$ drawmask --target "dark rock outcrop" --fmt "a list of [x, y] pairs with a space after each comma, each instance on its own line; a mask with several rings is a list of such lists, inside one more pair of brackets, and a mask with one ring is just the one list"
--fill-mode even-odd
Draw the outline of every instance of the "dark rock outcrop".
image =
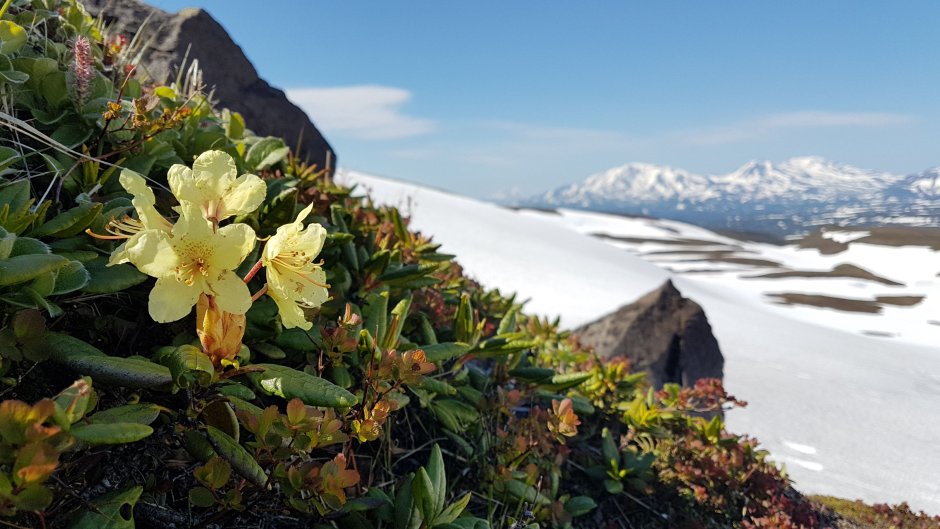
[[646, 370], [654, 387], [660, 387], [666, 383], [677, 383], [691, 387], [699, 378], [722, 378], [724, 360], [703, 309], [695, 302], [682, 296], [670, 280], [663, 285], [639, 299], [596, 321], [573, 331], [583, 344], [592, 346], [601, 357], [627, 356], [637, 370]]
[[143, 57], [142, 67], [149, 77], [159, 82], [175, 78], [178, 67], [188, 52], [188, 60], [198, 59], [203, 75], [203, 80], [209, 89], [214, 88], [214, 97], [220, 105], [242, 114], [249, 128], [258, 135], [282, 137], [288, 145], [295, 147], [300, 137], [299, 157], [316, 164], [320, 168], [329, 167], [331, 171], [336, 165], [336, 154], [305, 113], [287, 99], [283, 91], [273, 87], [260, 77], [241, 49], [209, 13], [200, 9], [184, 9], [173, 15], [135, 0], [86, 0], [85, 6], [93, 16], [100, 15], [113, 30], [131, 36], [140, 29], [147, 17], [151, 17], [144, 29], [145, 33], [156, 33]]

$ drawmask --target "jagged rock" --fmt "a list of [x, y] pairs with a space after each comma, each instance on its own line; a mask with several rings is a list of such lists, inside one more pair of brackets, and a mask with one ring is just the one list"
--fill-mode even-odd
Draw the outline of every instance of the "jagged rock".
[[691, 387], [699, 378], [722, 378], [724, 360], [703, 309], [695, 302], [682, 296], [670, 281], [634, 302], [574, 331], [583, 344], [592, 346], [601, 357], [627, 356], [637, 370], [645, 370], [656, 388], [666, 383], [677, 383]]
[[150, 15], [144, 33], [157, 32], [144, 55], [142, 67], [147, 75], [160, 83], [175, 77], [178, 67], [189, 49], [188, 60], [197, 59], [203, 72], [203, 80], [209, 88], [214, 87], [214, 96], [221, 106], [241, 113], [252, 130], [258, 135], [282, 137], [291, 147], [297, 146], [302, 131], [299, 155], [321, 168], [328, 167], [332, 170], [336, 165], [336, 154], [305, 113], [287, 99], [283, 91], [273, 87], [260, 77], [241, 49], [209, 13], [201, 9], [184, 9], [174, 15], [135, 0], [86, 0], [85, 6], [93, 16], [100, 15], [112, 29], [130, 36], [134, 35]]

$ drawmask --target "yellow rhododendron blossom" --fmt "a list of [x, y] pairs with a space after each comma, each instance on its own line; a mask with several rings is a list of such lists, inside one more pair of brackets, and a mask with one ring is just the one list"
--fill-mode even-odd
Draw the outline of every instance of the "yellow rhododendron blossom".
[[228, 225], [215, 230], [213, 224], [202, 216], [198, 205], [184, 201], [179, 208], [180, 216], [170, 232], [153, 229], [144, 230], [127, 243], [124, 251], [128, 260], [142, 272], [158, 279], [149, 297], [149, 313], [155, 321], [164, 323], [178, 320], [189, 314], [201, 294], [211, 295], [220, 310], [235, 314], [244, 314], [250, 308], [252, 301], [247, 285], [234, 271], [254, 247], [256, 234], [249, 226], [239, 223]]
[[189, 201], [198, 205], [206, 219], [216, 224], [220, 221], [233, 216], [250, 213], [261, 205], [266, 195], [266, 185], [258, 176], [251, 174], [244, 174], [236, 178], [237, 169], [233, 158], [225, 152], [215, 150], [205, 152], [198, 156], [194, 162], [192, 169], [180, 164], [175, 164], [169, 169], [167, 177], [171, 190], [180, 202]]
[[129, 240], [117, 248], [110, 257], [109, 264], [118, 264], [130, 261], [126, 254], [126, 248], [138, 234], [147, 229], [154, 229], [169, 232], [172, 228], [172, 223], [161, 215], [155, 208], [155, 196], [151, 188], [147, 186], [144, 177], [135, 172], [126, 169], [121, 172], [119, 181], [126, 191], [132, 195], [132, 203], [137, 213], [138, 219], [127, 217], [120, 219], [113, 219], [104, 227], [111, 235], [104, 238], [120, 239], [125, 238]]
[[276, 302], [284, 326], [288, 328], [297, 327], [308, 330], [313, 326], [306, 320], [303, 309], [321, 306], [329, 297], [325, 273], [313, 259], [321, 252], [326, 236], [326, 230], [318, 224], [313, 223], [304, 228], [303, 221], [311, 212], [313, 206], [308, 206], [298, 216], [294, 222], [279, 227], [276, 232], [266, 244], [262, 256], [262, 262], [265, 267], [267, 283], [267, 294]]

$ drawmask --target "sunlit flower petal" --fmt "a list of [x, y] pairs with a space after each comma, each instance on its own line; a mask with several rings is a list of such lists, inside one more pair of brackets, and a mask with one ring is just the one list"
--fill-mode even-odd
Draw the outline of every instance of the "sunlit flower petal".
[[147, 186], [144, 176], [125, 168], [118, 179], [124, 189], [132, 195], [132, 203], [137, 213], [137, 221], [128, 217], [124, 219], [113, 219], [108, 223], [106, 230], [113, 235], [128, 238], [127, 242], [123, 243], [113, 252], [109, 261], [109, 265], [124, 263], [130, 261], [126, 253], [128, 245], [133, 244], [134, 237], [143, 230], [152, 229], [167, 231], [171, 229], [172, 224], [155, 209], [155, 196], [151, 188]]
[[179, 164], [173, 165], [168, 172], [168, 182], [173, 193], [180, 202], [189, 201], [198, 204], [206, 218], [216, 223], [232, 216], [250, 213], [258, 208], [265, 198], [266, 188], [264, 181], [255, 175], [245, 174], [237, 178], [237, 169], [234, 161], [230, 155], [222, 151], [206, 151], [194, 161], [192, 169]]
[[172, 277], [165, 277], [158, 280], [151, 291], [148, 306], [151, 317], [157, 322], [164, 323], [178, 320], [188, 315], [201, 293], [201, 288], [195, 284], [189, 285], [178, 281]]
[[302, 309], [318, 307], [330, 298], [325, 273], [314, 260], [321, 251], [326, 238], [326, 230], [318, 224], [313, 223], [304, 228], [303, 221], [311, 212], [313, 206], [308, 206], [298, 216], [294, 222], [281, 226], [266, 244], [262, 256], [262, 262], [265, 267], [268, 287], [267, 293], [277, 304], [285, 327], [298, 327], [309, 329], [311, 324], [306, 321]]
[[251, 295], [248, 287], [240, 277], [229, 269], [220, 273], [218, 277], [211, 278], [208, 282], [209, 289], [215, 297], [216, 302], [221, 310], [235, 314], [245, 314], [250, 307], [252, 303]]

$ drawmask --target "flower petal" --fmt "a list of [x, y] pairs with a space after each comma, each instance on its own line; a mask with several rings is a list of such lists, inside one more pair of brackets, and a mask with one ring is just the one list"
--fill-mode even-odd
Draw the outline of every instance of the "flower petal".
[[119, 180], [123, 188], [133, 196], [132, 203], [136, 210], [139, 218], [146, 229], [169, 229], [170, 224], [155, 208], [155, 196], [152, 190], [146, 183], [144, 177], [133, 171], [125, 169], [121, 173]]
[[218, 270], [232, 270], [238, 267], [254, 247], [256, 239], [255, 233], [251, 227], [242, 223], [235, 223], [220, 228], [216, 234], [213, 242], [214, 248], [213, 265]]
[[308, 330], [313, 327], [311, 322], [306, 321], [303, 310], [293, 300], [281, 297], [271, 291], [269, 286], [268, 294], [275, 302], [278, 307], [278, 311], [281, 317], [282, 323], [285, 328], [291, 328], [298, 327], [305, 330]]
[[192, 200], [195, 191], [194, 186], [192, 171], [189, 167], [181, 164], [174, 164], [169, 169], [167, 175], [167, 180], [170, 187], [171, 191], [178, 201], [186, 199]]
[[211, 222], [204, 218], [198, 204], [183, 200], [177, 209], [181, 215], [172, 229], [173, 236], [177, 239], [179, 244], [184, 244], [188, 242], [205, 241], [214, 235]]
[[178, 320], [186, 316], [190, 313], [202, 290], [199, 283], [188, 285], [171, 277], [158, 279], [150, 294], [148, 307], [150, 315], [156, 322], [165, 323]]
[[254, 174], [243, 174], [236, 179], [228, 190], [221, 196], [221, 209], [218, 215], [220, 220], [233, 216], [251, 213], [260, 207], [266, 196], [267, 188], [263, 180]]
[[307, 275], [309, 280], [297, 283], [303, 286], [299, 297], [300, 297], [305, 305], [309, 307], [318, 307], [324, 303], [329, 299], [329, 290], [321, 285], [326, 285], [326, 274], [322, 269], [317, 268]]
[[215, 295], [215, 302], [222, 311], [229, 312], [235, 314], [245, 314], [251, 306], [252, 302], [251, 296], [248, 287], [238, 275], [228, 269], [220, 275], [217, 279], [209, 282], [210, 294]]
[[196, 186], [204, 192], [210, 200], [217, 201], [222, 198], [223, 194], [231, 185], [237, 174], [237, 169], [233, 159], [227, 152], [216, 150], [211, 150], [200, 154], [194, 162], [192, 175]]
[[160, 278], [173, 276], [180, 262], [167, 233], [160, 230], [145, 230], [135, 235], [125, 243], [122, 259], [126, 259], [133, 264], [142, 272], [153, 277]]
[[318, 255], [322, 249], [327, 236], [327, 232], [325, 228], [319, 224], [315, 223], [311, 223], [302, 231], [296, 236], [295, 249], [303, 251], [311, 260]]

